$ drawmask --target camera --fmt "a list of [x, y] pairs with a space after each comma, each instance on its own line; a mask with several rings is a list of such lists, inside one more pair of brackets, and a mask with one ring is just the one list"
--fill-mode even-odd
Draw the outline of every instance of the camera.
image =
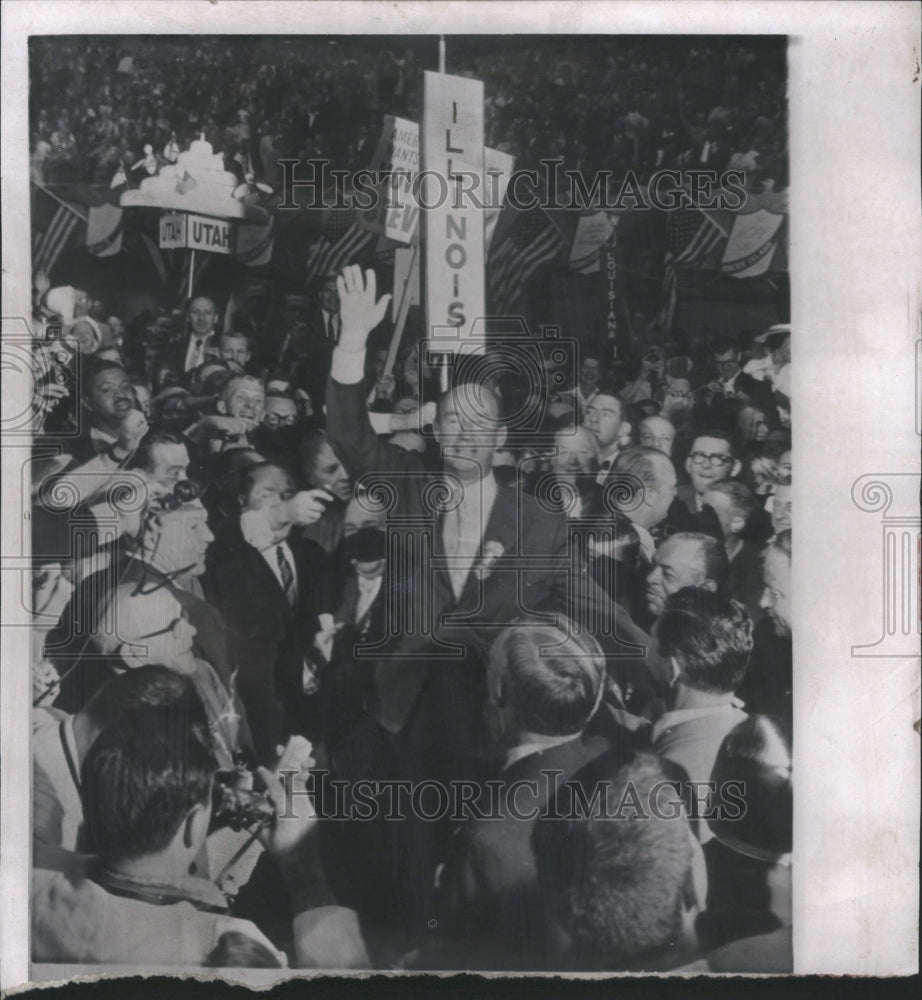
[[255, 788], [256, 777], [239, 754], [235, 756], [235, 769], [216, 771], [212, 795], [212, 808], [211, 831], [228, 828], [236, 832], [256, 826], [273, 827], [277, 819], [276, 809], [265, 790]]

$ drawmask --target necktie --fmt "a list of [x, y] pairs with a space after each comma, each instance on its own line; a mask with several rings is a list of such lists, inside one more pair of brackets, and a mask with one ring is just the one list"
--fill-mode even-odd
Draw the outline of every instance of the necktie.
[[277, 545], [277, 557], [283, 588], [289, 605], [293, 605], [296, 597], [296, 591], [293, 570], [282, 545]]
[[465, 539], [462, 535], [461, 512], [460, 506], [447, 512], [443, 524], [443, 542], [445, 554], [453, 561], [448, 570], [455, 598], [460, 597], [472, 565], [477, 546], [477, 539]]

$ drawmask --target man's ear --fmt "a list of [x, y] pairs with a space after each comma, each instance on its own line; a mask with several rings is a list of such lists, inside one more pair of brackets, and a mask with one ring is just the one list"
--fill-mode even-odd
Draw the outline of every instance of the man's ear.
[[731, 532], [737, 535], [744, 530], [746, 523], [745, 517], [737, 516], [731, 520], [730, 527]]
[[732, 479], [736, 478], [739, 474], [742, 468], [742, 464], [739, 460], [735, 460], [731, 469], [729, 478]]
[[227, 412], [225, 401], [221, 398], [219, 398], [216, 403], [216, 407], [219, 413], [226, 414]]
[[673, 655], [668, 658], [670, 671], [669, 686], [674, 686], [683, 673], [683, 669], [680, 663], [676, 657]]
[[500, 450], [504, 447], [507, 437], [507, 429], [504, 425], [497, 429], [496, 436], [496, 441], [494, 447], [495, 450]]
[[205, 841], [210, 823], [211, 815], [211, 802], [202, 802], [194, 805], [186, 815], [181, 825], [182, 843], [187, 850], [196, 851]]

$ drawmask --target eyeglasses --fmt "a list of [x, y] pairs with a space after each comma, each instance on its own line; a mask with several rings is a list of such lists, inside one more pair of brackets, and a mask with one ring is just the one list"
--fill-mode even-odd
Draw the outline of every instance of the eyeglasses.
[[131, 643], [135, 644], [138, 642], [170, 633], [173, 633], [183, 620], [182, 618], [178, 617], [171, 621], [168, 625], [161, 629], [135, 638]]
[[733, 462], [733, 456], [724, 454], [708, 454], [698, 451], [694, 451], [688, 456], [695, 465], [725, 466]]
[[297, 414], [286, 414], [264, 413], [263, 418], [264, 424], [271, 426], [283, 425], [288, 426], [294, 425], [298, 419]]

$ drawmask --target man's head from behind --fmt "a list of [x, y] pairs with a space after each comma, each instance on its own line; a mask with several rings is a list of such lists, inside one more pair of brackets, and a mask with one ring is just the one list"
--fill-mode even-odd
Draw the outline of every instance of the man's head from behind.
[[756, 511], [756, 502], [752, 491], [741, 483], [723, 480], [715, 483], [702, 497], [702, 502], [713, 509], [720, 523], [724, 538], [729, 541], [742, 536]]
[[646, 593], [649, 609], [655, 616], [660, 613], [667, 597], [685, 587], [698, 587], [718, 592], [725, 590], [729, 574], [729, 565], [725, 549], [722, 544], [712, 537], [702, 533], [685, 532], [672, 535], [662, 542], [654, 554], [653, 564], [647, 579]]
[[742, 606], [737, 602], [700, 588], [687, 587], [668, 597], [655, 628], [655, 634], [661, 656], [672, 663], [678, 683], [696, 691], [712, 694], [726, 694], [735, 691], [744, 678], [752, 648], [752, 622]]
[[491, 704], [502, 711], [505, 721], [506, 735], [578, 736], [595, 713], [601, 698], [605, 674], [604, 657], [594, 639], [587, 635], [576, 635], [555, 627], [520, 627], [512, 626], [499, 634], [490, 650], [488, 673], [488, 687]]
[[96, 651], [110, 657], [125, 670], [151, 664], [161, 664], [181, 674], [190, 675], [196, 670], [192, 651], [195, 632], [179, 603], [168, 589], [153, 582], [142, 584], [122, 583], [111, 592], [108, 601], [101, 601], [93, 627], [92, 644]]
[[99, 735], [88, 752], [81, 771], [82, 794], [88, 842], [103, 865], [116, 868], [141, 859], [163, 858], [159, 869], [185, 874], [207, 835], [211, 811], [211, 789], [216, 766], [207, 729], [200, 721], [190, 722], [188, 713], [169, 707], [143, 708], [112, 724]]
[[144, 709], [169, 706], [177, 712], [185, 714], [190, 725], [194, 722], [205, 724], [207, 720], [203, 704], [189, 679], [164, 666], [151, 664], [112, 677], [94, 694], [81, 711], [74, 716], [74, 730], [79, 755], [82, 759], [98, 735], [111, 725]]
[[675, 496], [677, 481], [674, 468], [669, 458], [657, 449], [641, 447], [636, 447], [620, 453], [616, 459], [613, 468], [615, 480], [622, 476], [624, 489], [615, 492], [616, 504], [622, 496], [630, 500], [624, 504], [624, 513], [632, 521], [649, 530], [664, 521]]
[[502, 408], [498, 396], [486, 386], [473, 382], [464, 382], [449, 390], [439, 402], [437, 417], [433, 427], [436, 439], [440, 445], [446, 469], [465, 481], [479, 481], [492, 470], [494, 452], [505, 444], [506, 430], [502, 421]]
[[703, 863], [676, 795], [658, 759], [649, 754], [639, 754], [619, 770], [613, 780], [604, 781], [598, 805], [572, 819], [538, 822], [533, 838], [539, 879], [549, 924], [552, 953], [562, 954], [561, 966], [582, 969], [638, 969], [659, 964], [684, 935], [690, 936], [695, 908], [703, 903], [704, 889]]

